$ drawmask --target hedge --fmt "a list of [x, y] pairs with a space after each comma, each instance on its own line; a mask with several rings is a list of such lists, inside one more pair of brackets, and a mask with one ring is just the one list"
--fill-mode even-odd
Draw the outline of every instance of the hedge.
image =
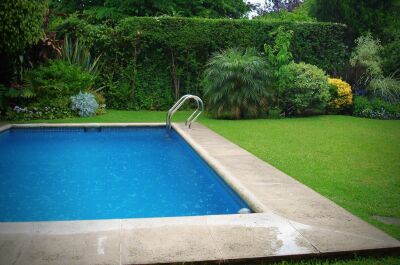
[[114, 29], [102, 25], [94, 26], [78, 20], [66, 22], [59, 27], [60, 32], [74, 34], [89, 45], [94, 52], [102, 54], [103, 66], [99, 85], [104, 86], [108, 107], [123, 109], [152, 109], [163, 110], [169, 107], [177, 97], [183, 94], [192, 93], [202, 96], [201, 77], [205, 64], [213, 52], [232, 47], [254, 47], [260, 51], [265, 43], [272, 43], [273, 39], [271, 33], [281, 25], [294, 32], [291, 48], [295, 61], [301, 61], [316, 65], [325, 70], [332, 75], [339, 76], [348, 60], [348, 51], [346, 45], [346, 35], [347, 29], [345, 25], [333, 23], [301, 22], [268, 22], [260, 20], [240, 20], [218, 19], [184, 18], [165, 17], [161, 18], [137, 17], [131, 17], [121, 21]]

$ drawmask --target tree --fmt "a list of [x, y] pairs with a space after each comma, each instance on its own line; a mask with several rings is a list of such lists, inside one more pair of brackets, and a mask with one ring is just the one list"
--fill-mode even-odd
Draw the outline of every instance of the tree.
[[42, 26], [46, 8], [46, 0], [39, 0], [35, 1], [25, 0], [2, 0], [0, 3], [0, 51], [3, 53], [12, 53], [19, 52], [29, 45], [38, 41], [44, 34]]
[[255, 4], [249, 4], [250, 8], [257, 13], [258, 16], [263, 16], [272, 12], [287, 11], [291, 12], [301, 4], [305, 0], [267, 0], [262, 4], [257, 3]]
[[101, 7], [116, 10], [126, 15], [133, 16], [157, 16], [166, 15], [192, 17], [223, 18], [239, 18], [244, 16], [250, 9], [243, 0], [194, 0], [190, 1], [184, 0], [72, 0], [52, 0], [51, 6], [59, 11], [70, 13], [77, 11], [87, 10], [94, 7]]
[[35, 1], [25, 0], [2, 0], [0, 3], [0, 61], [2, 62], [0, 65], [0, 83], [7, 84], [9, 83], [12, 77], [15, 64], [13, 62], [17, 59], [17, 55], [21, 54], [26, 47], [37, 42], [44, 34], [42, 25], [44, 16], [47, 8], [47, 0], [39, 0]]
[[399, 28], [400, 22], [400, 2], [397, 0], [335, 0], [315, 0], [311, 12], [319, 21], [325, 21], [343, 23], [349, 26], [354, 39], [371, 31], [373, 37], [381, 41], [384, 47], [383, 51], [384, 57], [384, 72], [388, 75], [394, 74], [400, 78], [400, 71], [396, 71], [400, 68], [400, 32]]
[[397, 0], [362, 0], [316, 0], [312, 11], [313, 15], [319, 20], [322, 21], [343, 23], [349, 26], [356, 36], [359, 36], [369, 31], [384, 42], [390, 37], [389, 29], [398, 27], [400, 6]]

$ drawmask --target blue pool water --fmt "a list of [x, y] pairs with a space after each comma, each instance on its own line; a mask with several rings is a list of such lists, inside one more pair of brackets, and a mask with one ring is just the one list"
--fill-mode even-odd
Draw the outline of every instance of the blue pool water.
[[11, 129], [0, 133], [0, 222], [29, 221], [81, 220], [202, 215], [219, 214], [232, 214], [247, 206], [175, 131], [168, 132], [162, 127], [104, 128], [99, 131], [89, 131], [82, 128], [51, 128]]

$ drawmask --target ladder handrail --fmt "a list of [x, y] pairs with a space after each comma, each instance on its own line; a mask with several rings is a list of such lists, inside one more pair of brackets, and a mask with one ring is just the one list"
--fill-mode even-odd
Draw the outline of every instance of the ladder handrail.
[[166, 126], [169, 130], [171, 127], [171, 119], [174, 113], [189, 99], [193, 99], [195, 100], [197, 104], [197, 108], [196, 109], [187, 119], [185, 123], [186, 126], [187, 124], [189, 128], [191, 128], [191, 124], [196, 120], [203, 111], [204, 109], [203, 101], [197, 96], [188, 94], [183, 96], [168, 110], [166, 121]]
[[[190, 117], [186, 120], [185, 125], [189, 125], [188, 126], [190, 129], [191, 127], [192, 122], [195, 122], [200, 115], [204, 110], [204, 106], [203, 102], [200, 98], [196, 96], [197, 105], [197, 109], [192, 113]], [[197, 115], [195, 115], [196, 113], [197, 111]], [[201, 105], [201, 110], [200, 108]]]

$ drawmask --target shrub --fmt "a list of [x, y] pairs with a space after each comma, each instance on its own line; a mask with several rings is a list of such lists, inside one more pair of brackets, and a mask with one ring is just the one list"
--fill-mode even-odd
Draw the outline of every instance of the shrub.
[[[95, 76], [85, 71], [80, 67], [61, 60], [55, 60], [48, 64], [35, 69], [25, 74], [24, 79], [24, 87], [19, 93], [25, 93], [30, 92], [30, 97], [34, 97], [38, 101], [45, 99], [50, 99], [62, 97], [68, 97], [77, 93], [82, 90], [88, 89], [93, 85]], [[9, 93], [15, 92], [14, 90]]]
[[292, 114], [299, 115], [305, 114], [308, 112], [320, 112], [324, 110], [330, 98], [330, 86], [328, 83], [328, 78], [325, 72], [316, 66], [303, 63], [294, 63], [294, 62], [282, 67], [282, 74], [279, 83], [279, 100], [280, 106], [287, 116]]
[[280, 108], [277, 107], [273, 107], [269, 109], [268, 114], [268, 118], [271, 119], [279, 119], [283, 117], [281, 115], [282, 111]]
[[355, 116], [376, 119], [400, 119], [400, 103], [391, 104], [377, 98], [370, 100], [366, 97], [358, 96], [354, 98], [353, 111], [353, 115]]
[[[88, 89], [92, 87], [94, 80], [94, 76], [75, 65], [71, 65], [61, 60], [51, 61], [47, 64], [25, 73], [23, 86], [15, 86], [7, 90], [6, 97], [9, 107], [6, 113], [6, 119], [21, 119], [25, 120], [36, 119], [47, 119], [64, 118], [72, 116], [70, 108], [70, 96], [77, 94], [79, 91]], [[24, 111], [16, 112], [14, 110], [15, 106], [19, 106]]]
[[265, 62], [257, 54], [254, 49], [248, 49], [244, 52], [234, 49], [229, 49], [220, 53], [216, 53], [207, 64], [203, 83], [208, 106], [211, 113], [217, 117], [225, 116], [238, 119], [246, 117], [257, 117], [267, 110], [269, 92], [267, 88], [268, 76]]
[[333, 92], [331, 96], [331, 99], [328, 104], [329, 109], [335, 112], [340, 112], [348, 109], [352, 104], [352, 93], [351, 86], [346, 82], [339, 79], [332, 78], [328, 78], [328, 83], [334, 86]]
[[356, 80], [358, 88], [365, 88], [369, 83], [371, 79], [375, 78], [379, 78], [383, 76], [382, 65], [382, 59], [380, 55], [382, 47], [379, 40], [374, 39], [370, 33], [368, 33], [364, 36], [359, 37], [356, 41], [356, 46], [354, 50], [351, 55], [350, 62], [351, 66], [357, 69], [358, 73], [357, 74]]
[[78, 112], [79, 116], [83, 117], [87, 117], [95, 115], [97, 110], [99, 106], [99, 104], [97, 103], [94, 95], [90, 93], [84, 93], [80, 92], [79, 94], [71, 97], [71, 109]]
[[388, 76], [390, 77], [373, 78], [370, 82], [368, 88], [372, 95], [386, 101], [391, 103], [395, 103], [400, 101], [400, 81], [392, 76]]

